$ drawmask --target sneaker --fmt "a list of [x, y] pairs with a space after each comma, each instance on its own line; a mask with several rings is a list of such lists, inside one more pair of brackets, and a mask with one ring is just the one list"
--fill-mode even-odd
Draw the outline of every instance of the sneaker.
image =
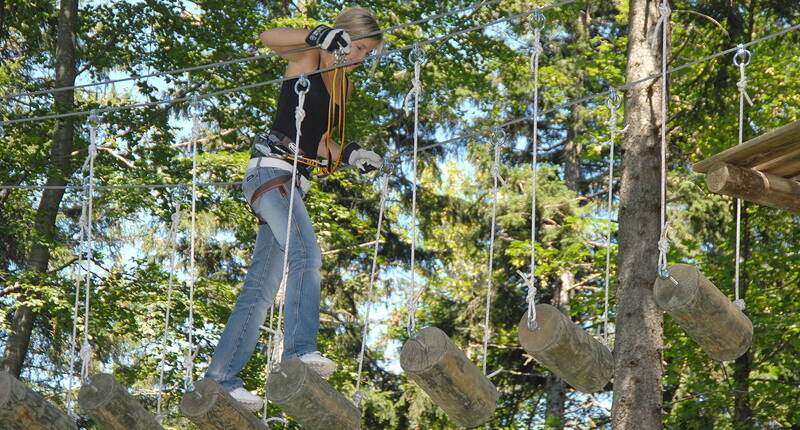
[[336, 363], [329, 359], [321, 355], [318, 351], [316, 351], [302, 355], [298, 358], [322, 377], [326, 379], [330, 377], [336, 368]]
[[263, 400], [259, 397], [253, 394], [242, 387], [240, 387], [229, 392], [232, 398], [239, 402], [245, 409], [252, 412], [256, 412], [260, 410], [263, 406]]

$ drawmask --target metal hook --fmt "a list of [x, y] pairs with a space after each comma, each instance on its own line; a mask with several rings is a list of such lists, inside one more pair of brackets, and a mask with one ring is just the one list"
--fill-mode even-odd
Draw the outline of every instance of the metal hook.
[[737, 66], [741, 67], [742, 66], [746, 66], [750, 63], [751, 57], [751, 52], [744, 48], [743, 44], [739, 44], [737, 47], [737, 51], [733, 58], [733, 63]]
[[300, 73], [298, 80], [295, 84], [294, 89], [297, 95], [303, 95], [307, 94], [310, 88], [310, 82], [304, 73]]
[[423, 48], [417, 43], [415, 43], [409, 54], [409, 60], [413, 63], [421, 63], [425, 62], [426, 58], [426, 54]]

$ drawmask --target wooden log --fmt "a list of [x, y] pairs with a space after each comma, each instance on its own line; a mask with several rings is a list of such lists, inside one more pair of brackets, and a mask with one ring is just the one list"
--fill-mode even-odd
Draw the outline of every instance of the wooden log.
[[253, 414], [244, 408], [240, 403], [233, 399], [227, 391], [219, 384], [209, 379], [202, 379], [194, 384], [194, 390], [186, 393], [183, 398], [180, 407], [182, 412], [202, 430], [267, 430], [266, 425]]
[[267, 386], [267, 393], [268, 399], [278, 405], [282, 410], [305, 428], [311, 430], [356, 430], [361, 428], [361, 418], [359, 410], [346, 398], [313, 370], [298, 358], [293, 358], [282, 362], [269, 375]]
[[147, 410], [129, 393], [126, 387], [121, 384], [110, 374], [98, 374], [91, 377], [80, 389], [78, 400], [81, 410], [94, 420], [102, 428], [108, 430], [163, 430], [163, 428]]
[[528, 319], [527, 311], [518, 324], [519, 337], [523, 349], [536, 359], [541, 365], [560, 377], [576, 390], [587, 393], [592, 393], [602, 390], [610, 380], [613, 374], [613, 356], [608, 348], [570, 320], [568, 316], [549, 304], [537, 304], [535, 308], [538, 326], [536, 330], [530, 330], [527, 323]]
[[697, 163], [693, 164], [693, 171], [705, 173], [716, 163], [723, 162], [745, 167], [752, 167], [784, 155], [795, 150], [800, 142], [800, 121], [795, 121], [747, 141], [740, 145], [736, 145]]
[[494, 413], [499, 395], [491, 381], [467, 357], [442, 330], [435, 327], [426, 327], [407, 340], [401, 349], [400, 364], [409, 377], [429, 395], [433, 402], [443, 409], [452, 420], [460, 426], [469, 427], [479, 426], [487, 422]]
[[676, 264], [668, 267], [671, 277], [679, 284], [677, 285], [669, 279], [657, 278], [654, 287], [654, 293], [657, 304], [666, 311], [709, 356], [716, 360], [723, 361], [733, 360], [742, 355], [752, 345], [753, 326], [750, 320], [695, 267], [684, 264]]
[[42, 396], [35, 392], [26, 385], [5, 371], [0, 371], [0, 430], [77, 430], [77, 426], [74, 420]]
[[800, 215], [800, 183], [794, 180], [780, 177], [767, 173], [723, 163], [718, 163], [709, 170], [706, 179], [710, 191], [721, 194], [729, 195], [768, 206], [786, 210]]

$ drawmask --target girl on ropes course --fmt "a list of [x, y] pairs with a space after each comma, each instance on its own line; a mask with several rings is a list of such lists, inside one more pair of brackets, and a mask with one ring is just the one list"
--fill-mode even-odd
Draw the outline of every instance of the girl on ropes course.
[[[332, 28], [322, 25], [309, 29], [278, 28], [265, 31], [260, 35], [261, 42], [275, 52], [294, 51], [279, 55], [289, 61], [284, 76], [300, 76], [282, 83], [276, 111], [269, 133], [257, 134], [254, 139], [243, 185], [244, 195], [260, 222], [253, 256], [242, 290], [217, 346], [205, 376], [219, 383], [247, 408], [258, 411], [263, 400], [245, 389], [238, 373], [250, 359], [259, 338], [259, 331], [276, 296], [288, 261], [288, 273], [285, 285], [285, 330], [282, 359], [298, 358], [324, 377], [330, 376], [337, 364], [318, 353], [316, 340], [319, 326], [321, 252], [303, 199], [309, 187], [309, 169], [314, 167], [321, 176], [332, 173], [343, 162], [366, 172], [380, 168], [384, 162], [381, 156], [354, 143], [344, 144], [344, 121], [345, 104], [353, 86], [345, 75], [375, 49], [379, 55], [383, 48], [383, 37], [374, 15], [365, 8], [348, 8], [339, 14]], [[341, 143], [334, 142], [332, 132], [337, 117]], [[322, 72], [318, 70], [356, 61], [348, 66]], [[297, 165], [298, 181], [292, 177], [293, 165]], [[288, 237], [288, 256], [284, 256]], [[307, 45], [313, 49], [301, 49]]]

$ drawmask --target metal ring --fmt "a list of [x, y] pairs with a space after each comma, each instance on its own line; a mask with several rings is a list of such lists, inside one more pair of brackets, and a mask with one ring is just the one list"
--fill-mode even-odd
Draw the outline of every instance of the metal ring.
[[90, 124], [95, 125], [99, 123], [99, 117], [97, 113], [97, 109], [92, 109], [89, 116], [88, 120]]
[[418, 63], [416, 62], [423, 63], [426, 59], [426, 54], [423, 48], [417, 43], [415, 43], [409, 54], [409, 61], [413, 63]]
[[535, 29], [542, 30], [545, 26], [547, 21], [545, 16], [543, 14], [540, 9], [536, 9], [530, 17], [529, 22], [532, 29], [537, 30]]
[[746, 66], [750, 63], [751, 57], [751, 53], [749, 50], [745, 49], [743, 45], [739, 43], [737, 51], [733, 58], [733, 63], [737, 66]]
[[605, 104], [609, 109], [614, 110], [619, 110], [622, 105], [623, 99], [621, 95], [615, 90], [611, 92], [606, 100]]
[[310, 88], [310, 82], [304, 73], [300, 73], [298, 80], [295, 84], [294, 89], [297, 95], [303, 95], [307, 94]]
[[493, 127], [491, 134], [491, 138], [493, 142], [497, 143], [501, 143], [505, 141], [507, 136], [507, 134], [505, 131], [500, 125]]

